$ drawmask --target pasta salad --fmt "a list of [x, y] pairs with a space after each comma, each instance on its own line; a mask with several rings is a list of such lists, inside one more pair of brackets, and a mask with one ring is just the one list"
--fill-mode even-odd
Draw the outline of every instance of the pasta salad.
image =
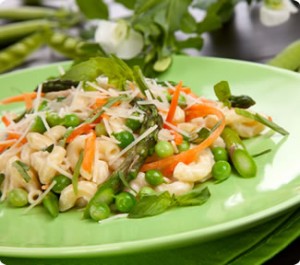
[[194, 94], [191, 89], [182, 82], [160, 81], [149, 78], [145, 78], [138, 67], [130, 68], [116, 57], [110, 58], [94, 58], [73, 66], [59, 78], [46, 81], [38, 86], [34, 92], [26, 93], [1, 100], [1, 105], [24, 101], [26, 108], [23, 113], [3, 112], [2, 119], [5, 128], [1, 130], [0, 153], [0, 181], [1, 201], [7, 201], [11, 207], [27, 207], [26, 212], [40, 204], [54, 217], [73, 208], [84, 208], [84, 217], [99, 221], [120, 213], [136, 218], [156, 215], [174, 207], [200, 205], [207, 201], [210, 195], [206, 182], [210, 179], [216, 183], [224, 181], [231, 176], [232, 171], [245, 178], [255, 177], [257, 169], [255, 162], [243, 143], [242, 139], [255, 137], [263, 132], [266, 127], [284, 135], [288, 134], [284, 129], [272, 122], [270, 117], [255, 112], [249, 109], [255, 102], [251, 97], [243, 95], [236, 96], [232, 94], [229, 85], [225, 80], [213, 86], [217, 99], [213, 100]]

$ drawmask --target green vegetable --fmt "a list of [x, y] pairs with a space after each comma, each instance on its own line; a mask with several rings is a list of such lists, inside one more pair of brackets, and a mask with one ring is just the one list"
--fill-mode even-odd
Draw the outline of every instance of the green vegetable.
[[[13, 68], [21, 64], [26, 58], [28, 56], [34, 51], [42, 45], [43, 41], [43, 35], [40, 33], [35, 33], [23, 39], [16, 43], [11, 45], [4, 49], [0, 51], [0, 73], [4, 72]], [[1, 28], [6, 26], [1, 26], [0, 29], [0, 43], [2, 37], [1, 32]]]
[[[30, 34], [32, 34], [40, 30], [43, 30], [48, 28], [54, 24], [56, 24], [47, 20], [31, 20], [29, 21], [21, 22], [6, 24], [8, 25], [2, 25], [0, 28], [0, 44], [7, 43], [11, 43], [11, 41], [15, 41], [25, 37]], [[35, 37], [35, 38], [26, 44], [30, 47], [34, 45], [40, 37], [39, 38]], [[34, 35], [31, 36], [35, 36], [35, 33]], [[31, 45], [28, 44], [30, 43]]]
[[178, 150], [180, 151], [178, 152], [183, 152], [189, 150], [190, 148], [190, 143], [188, 141], [184, 140], [183, 140], [181, 144], [177, 146]]
[[69, 114], [65, 116], [64, 115], [63, 121], [63, 125], [66, 127], [76, 127], [82, 122], [80, 118], [75, 114]]
[[51, 112], [52, 113], [47, 113], [46, 118], [46, 120], [49, 126], [52, 127], [59, 125], [62, 125], [64, 122], [63, 118], [60, 117], [57, 113]]
[[76, 2], [81, 12], [89, 19], [108, 19], [109, 14], [107, 5], [101, 0], [76, 0]]
[[37, 132], [42, 134], [43, 133], [46, 131], [46, 128], [43, 122], [43, 121], [40, 116], [36, 116], [36, 117], [31, 127], [30, 131], [33, 132]]
[[52, 152], [54, 148], [54, 144], [52, 144], [47, 147], [43, 149], [41, 150], [43, 151], [47, 151], [45, 152], [51, 153]]
[[[50, 80], [43, 83], [42, 91], [43, 93], [56, 92], [69, 89], [72, 87], [77, 87], [79, 83], [78, 81], [64, 80], [58, 79], [54, 79], [56, 80]], [[34, 90], [37, 91], [37, 88]]]
[[98, 137], [102, 135], [107, 135], [107, 132], [105, 126], [103, 122], [98, 123], [95, 127], [95, 130], [96, 134]]
[[191, 139], [191, 142], [195, 144], [199, 144], [203, 141], [208, 138], [211, 133], [211, 131], [205, 127], [201, 128], [197, 133], [196, 137], [193, 137], [193, 139]]
[[109, 206], [105, 203], [99, 202], [92, 204], [89, 210], [90, 217], [95, 221], [99, 221], [105, 219], [109, 217], [111, 213]]
[[8, 193], [8, 197], [7, 199], [9, 204], [14, 207], [23, 207], [27, 205], [28, 203], [28, 192], [21, 188], [16, 188], [12, 190]]
[[120, 194], [116, 195], [115, 199], [116, 209], [121, 212], [124, 213], [128, 213], [133, 208], [136, 203], [136, 199], [135, 198], [131, 193], [127, 192], [121, 192]]
[[0, 188], [1, 186], [1, 185], [3, 182], [5, 178], [5, 175], [2, 173], [0, 173]]
[[103, 183], [98, 189], [96, 193], [89, 202], [85, 210], [84, 215], [85, 218], [89, 218], [90, 216], [89, 210], [92, 204], [103, 200], [105, 189], [111, 189], [115, 195], [116, 194], [121, 191], [124, 186], [124, 182], [128, 182], [132, 179], [136, 177], [140, 169], [148, 155], [149, 149], [153, 147], [157, 140], [157, 136], [158, 132], [162, 127], [162, 119], [158, 112], [157, 108], [153, 105], [137, 105], [138, 109], [139, 108], [146, 113], [145, 114], [140, 131], [141, 134], [145, 132], [149, 128], [155, 125], [159, 125], [156, 129], [127, 152], [124, 160], [117, 170], [113, 172], [106, 182]]
[[145, 196], [156, 195], [156, 193], [151, 187], [145, 186], [141, 188], [138, 194], [138, 197], [141, 198]]
[[133, 73], [134, 79], [139, 88], [143, 95], [145, 95], [145, 91], [147, 91], [148, 90], [151, 94], [151, 92], [148, 86], [145, 81], [141, 68], [138, 66], [134, 66], [133, 71]]
[[221, 81], [214, 86], [214, 90], [217, 97], [219, 101], [223, 102], [224, 105], [230, 107], [244, 108], [248, 108], [255, 104], [255, 101], [250, 97], [245, 95], [235, 96], [231, 94], [231, 91], [229, 85], [227, 81]]
[[226, 144], [227, 149], [232, 162], [232, 163], [237, 171], [242, 177], [246, 178], [250, 178], [255, 176], [257, 171], [257, 168], [255, 163], [253, 159], [246, 149], [240, 138], [236, 132], [230, 128], [226, 126], [221, 135], [224, 140]]
[[[141, 122], [139, 120], [131, 118], [127, 118], [125, 122], [125, 125], [133, 131], [134, 131], [138, 130], [141, 126]], [[141, 115], [137, 112], [136, 112], [131, 115], [137, 117], [138, 117]]]
[[158, 170], [153, 169], [148, 171], [147, 171], [145, 175], [145, 179], [150, 185], [155, 186], [159, 185], [163, 183], [164, 183], [163, 174]]
[[167, 141], [159, 141], [155, 146], [155, 151], [157, 155], [161, 158], [169, 157], [169, 156], [173, 155], [174, 151], [173, 147], [171, 143]]
[[185, 207], [186, 206], [196, 206], [201, 205], [207, 201], [210, 197], [210, 193], [208, 188], [207, 187], [203, 188], [200, 186], [184, 194], [176, 196], [173, 197], [174, 203], [177, 206]]
[[221, 147], [215, 147], [210, 151], [212, 151], [214, 158], [215, 161], [228, 161], [228, 153], [225, 148]]
[[48, 103], [48, 101], [44, 100], [43, 100], [39, 106], [38, 109], [38, 111], [42, 111], [46, 109], [47, 109]]
[[52, 18], [56, 17], [58, 18], [66, 16], [69, 12], [65, 10], [58, 10], [50, 8], [41, 7], [25, 6], [21, 6], [23, 7], [6, 8], [2, 7], [0, 10], [0, 18], [4, 19], [15, 20], [30, 20], [48, 18]]
[[212, 175], [217, 181], [221, 181], [225, 180], [230, 176], [231, 172], [231, 168], [230, 164], [226, 161], [222, 160], [218, 160], [213, 166], [212, 171]]
[[53, 181], [55, 181], [56, 182], [52, 189], [52, 191], [59, 194], [60, 192], [61, 194], [61, 191], [72, 183], [72, 180], [69, 178], [63, 175], [56, 175], [55, 177], [54, 175]]
[[57, 217], [59, 213], [59, 207], [58, 198], [55, 194], [50, 191], [43, 199], [42, 202], [44, 207], [53, 218]]
[[283, 135], [287, 135], [290, 133], [278, 125], [274, 122], [269, 120], [257, 113], [255, 113], [255, 114], [243, 109], [236, 108], [235, 111], [236, 113], [240, 115], [257, 121], [268, 127], [276, 132], [277, 132]]
[[119, 144], [117, 145], [123, 149], [133, 142], [135, 138], [134, 138], [133, 134], [127, 131], [120, 131], [122, 132], [114, 133], [113, 132], [113, 136], [119, 141]]
[[77, 194], [78, 192], [78, 179], [80, 175], [80, 170], [83, 160], [83, 151], [81, 151], [77, 162], [75, 166], [72, 178], [72, 182], [74, 193]]
[[16, 168], [19, 173], [24, 179], [27, 183], [28, 182], [31, 180], [30, 174], [29, 176], [28, 172], [30, 169], [30, 167], [26, 164], [19, 160], [17, 160], [13, 162], [13, 166]]

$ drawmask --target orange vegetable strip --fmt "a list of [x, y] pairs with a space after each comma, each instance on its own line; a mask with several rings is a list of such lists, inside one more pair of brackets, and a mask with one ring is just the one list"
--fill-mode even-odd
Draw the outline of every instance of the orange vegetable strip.
[[26, 93], [19, 95], [7, 98], [0, 101], [0, 104], [8, 104], [17, 102], [21, 102], [26, 100], [25, 97], [28, 98], [30, 98], [32, 100], [36, 98], [37, 97], [37, 93], [35, 92], [31, 92], [33, 93]]
[[96, 98], [96, 99], [95, 103], [91, 106], [92, 109], [96, 109], [103, 106], [106, 102], [107, 104], [107, 100], [109, 99], [105, 98]]
[[198, 117], [205, 116], [211, 114], [215, 115], [219, 118], [221, 122], [217, 129], [211, 133], [211, 135], [197, 146], [194, 148], [183, 152], [174, 156], [169, 157], [150, 163], [142, 165], [141, 171], [147, 171], [151, 169], [158, 169], [168, 174], [173, 172], [174, 169], [179, 162], [184, 162], [182, 163], [188, 164], [194, 161], [199, 153], [203, 150], [208, 147], [219, 137], [223, 130], [225, 126], [225, 117], [223, 113], [219, 110], [211, 106], [203, 105], [199, 105], [194, 112], [198, 112]]
[[7, 116], [2, 116], [2, 118], [1, 119], [5, 126], [8, 127], [11, 123], [11, 122], [8, 118]]
[[174, 140], [176, 145], [178, 145], [182, 144], [183, 140], [183, 136], [179, 133], [174, 130], [172, 130], [171, 133], [172, 134], [174, 135]]
[[75, 139], [76, 137], [80, 135], [89, 133], [95, 125], [94, 124], [90, 124], [87, 123], [83, 124], [74, 129], [70, 135], [67, 139], [66, 142], [69, 143]]
[[32, 109], [33, 105], [33, 100], [30, 95], [26, 94], [24, 94], [24, 98], [26, 109], [28, 110]]
[[92, 133], [86, 140], [84, 151], [84, 155], [82, 164], [82, 168], [89, 173], [91, 173], [95, 155], [96, 145], [96, 135], [94, 131], [92, 131]]
[[175, 88], [175, 91], [173, 96], [172, 99], [168, 114], [166, 120], [168, 122], [172, 123], [175, 113], [177, 105], [178, 105], [178, 101], [180, 93], [180, 92], [182, 85], [182, 81], [180, 81]]

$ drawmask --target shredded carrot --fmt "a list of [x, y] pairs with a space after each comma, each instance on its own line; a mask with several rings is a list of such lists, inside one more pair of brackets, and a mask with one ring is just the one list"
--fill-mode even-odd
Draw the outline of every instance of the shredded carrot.
[[105, 98], [96, 98], [96, 99], [95, 103], [91, 106], [92, 109], [96, 109], [102, 107], [107, 101], [107, 99]]
[[108, 114], [104, 113], [100, 116], [102, 119], [109, 119], [110, 117]]
[[9, 120], [7, 116], [2, 116], [2, 118], [1, 119], [5, 126], [8, 127], [11, 123], [10, 118]]
[[17, 102], [21, 102], [25, 101], [26, 103], [26, 100], [30, 99], [32, 100], [36, 98], [37, 97], [37, 93], [35, 92], [31, 92], [33, 93], [26, 93], [19, 95], [7, 98], [0, 101], [0, 104], [8, 104]]
[[96, 145], [96, 135], [94, 131], [92, 131], [92, 133], [86, 140], [84, 151], [84, 155], [82, 165], [82, 167], [86, 172], [91, 173], [94, 160]]
[[12, 146], [16, 143], [17, 139], [8, 139], [7, 142], [1, 143], [0, 144], [0, 153], [4, 152], [6, 149]]
[[89, 133], [95, 125], [96, 124], [92, 124], [87, 123], [83, 124], [74, 129], [70, 135], [66, 140], [67, 143], [69, 143], [73, 141], [76, 137], [80, 135]]
[[24, 100], [27, 111], [28, 110], [32, 109], [33, 105], [33, 100], [30, 95], [26, 94], [24, 94]]
[[215, 115], [219, 118], [221, 122], [217, 129], [212, 132], [210, 136], [194, 148], [183, 152], [174, 156], [169, 157], [150, 163], [146, 164], [142, 166], [141, 171], [147, 171], [151, 169], [158, 169], [162, 171], [166, 176], [171, 174], [178, 163], [181, 162], [188, 164], [194, 161], [199, 153], [203, 150], [208, 147], [219, 137], [223, 130], [225, 126], [225, 118], [223, 113], [218, 109], [211, 106], [205, 105], [198, 105], [196, 111], [194, 108], [193, 112], [198, 112], [198, 117], [205, 116], [210, 114]]
[[177, 105], [178, 105], [178, 101], [180, 93], [180, 90], [182, 86], [182, 81], [180, 81], [176, 87], [175, 90], [170, 106], [168, 114], [166, 120], [167, 122], [172, 123], [175, 113]]
[[183, 136], [179, 133], [174, 130], [172, 130], [171, 133], [172, 134], [174, 135], [174, 140], [176, 145], [178, 145], [182, 144], [183, 140]]

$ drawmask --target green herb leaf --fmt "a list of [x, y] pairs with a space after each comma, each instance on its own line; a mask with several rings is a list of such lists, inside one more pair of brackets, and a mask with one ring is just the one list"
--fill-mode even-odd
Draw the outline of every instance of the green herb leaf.
[[119, 3], [123, 5], [127, 8], [133, 10], [136, 4], [136, 2], [139, 0], [116, 0], [115, 2]]
[[257, 121], [261, 123], [271, 129], [283, 135], [287, 135], [290, 133], [278, 125], [274, 122], [269, 120], [257, 113], [252, 113], [246, 110], [238, 108], [237, 109], [236, 107], [235, 112], [240, 115]]
[[211, 133], [212, 132], [208, 129], [204, 127], [202, 128], [197, 132], [197, 136], [193, 139], [190, 141], [195, 144], [199, 144], [203, 141], [208, 138]]
[[52, 152], [54, 148], [54, 144], [52, 144], [47, 147], [43, 149], [41, 150], [43, 151], [47, 151], [45, 152], [51, 153]]
[[15, 160], [17, 161], [13, 162], [13, 165], [24, 179], [27, 183], [28, 182], [32, 179], [31, 178], [27, 171], [30, 170], [30, 167], [26, 164], [19, 160]]
[[182, 41], [177, 41], [176, 44], [179, 49], [193, 48], [201, 50], [200, 49], [202, 48], [203, 44], [203, 39], [200, 37], [192, 37]]
[[75, 166], [72, 178], [72, 182], [74, 193], [77, 194], [78, 192], [78, 179], [80, 174], [80, 170], [83, 160], [83, 151], [81, 151], [77, 162]]
[[108, 19], [109, 14], [107, 5], [101, 0], [76, 0], [76, 2], [81, 12], [89, 19]]
[[195, 189], [194, 189], [187, 193], [182, 195], [176, 196], [174, 198], [175, 201], [178, 206], [191, 206], [200, 205], [204, 203], [209, 199], [211, 194], [210, 193], [208, 188], [206, 187], [204, 188], [200, 187]]
[[197, 23], [194, 17], [187, 11], [183, 16], [181, 21], [180, 28], [184, 33], [193, 33], [197, 31]]
[[164, 212], [172, 206], [172, 199], [171, 195], [167, 192], [164, 192], [159, 195], [151, 195], [142, 197], [141, 200], [137, 202], [137, 203], [130, 212], [128, 217], [131, 218], [139, 218], [157, 215]]
[[223, 102], [225, 106], [230, 106], [229, 98], [231, 97], [231, 92], [230, 87], [227, 81], [220, 81], [220, 82], [214, 85], [214, 90], [215, 94], [217, 97], [219, 101]]

